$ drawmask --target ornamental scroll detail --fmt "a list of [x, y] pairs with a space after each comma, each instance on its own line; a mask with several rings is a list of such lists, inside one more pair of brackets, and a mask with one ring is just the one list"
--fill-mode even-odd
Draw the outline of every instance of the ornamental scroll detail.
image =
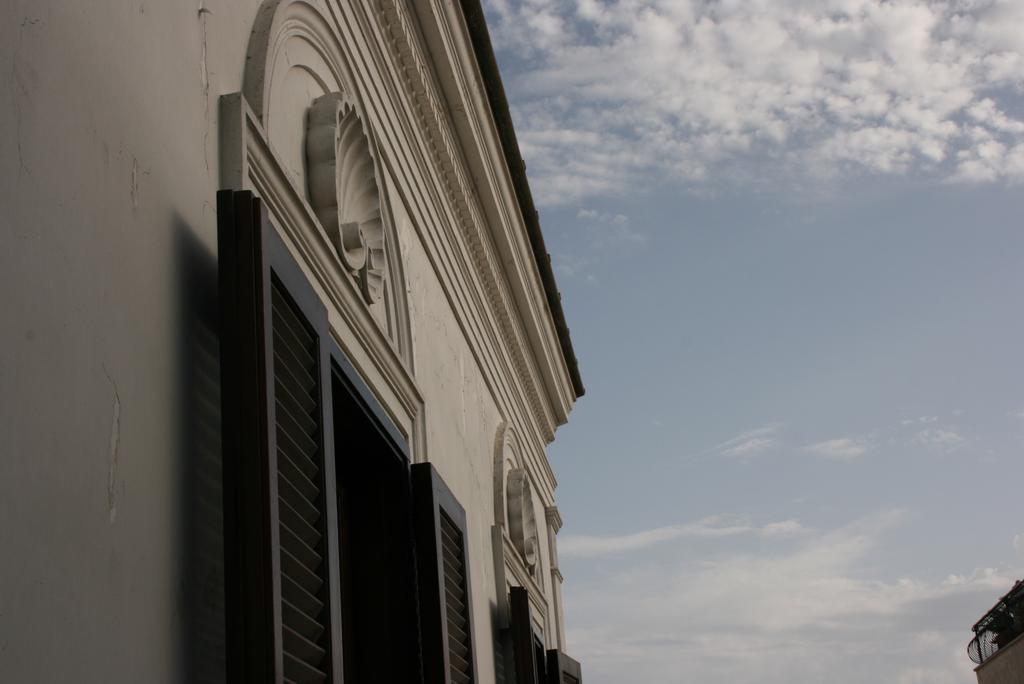
[[369, 305], [379, 301], [383, 295], [386, 272], [385, 236], [376, 166], [362, 121], [353, 103], [341, 93], [329, 93], [314, 100], [308, 115], [305, 146], [307, 165], [308, 192], [312, 207], [331, 240], [342, 262], [359, 284], [365, 300]]

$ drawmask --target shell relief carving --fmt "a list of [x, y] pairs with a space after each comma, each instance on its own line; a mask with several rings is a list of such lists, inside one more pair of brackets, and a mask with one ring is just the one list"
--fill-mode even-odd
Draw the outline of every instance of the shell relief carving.
[[384, 293], [387, 264], [380, 192], [376, 165], [362, 120], [354, 104], [341, 93], [330, 93], [314, 99], [308, 114], [305, 148], [307, 164], [307, 190], [312, 208], [329, 236], [343, 265], [357, 281], [367, 304], [379, 302]]
[[506, 489], [508, 512], [509, 534], [515, 547], [519, 552], [530, 573], [534, 575], [538, 561], [538, 533], [535, 515], [532, 488], [526, 471], [521, 468], [513, 468], [508, 472]]

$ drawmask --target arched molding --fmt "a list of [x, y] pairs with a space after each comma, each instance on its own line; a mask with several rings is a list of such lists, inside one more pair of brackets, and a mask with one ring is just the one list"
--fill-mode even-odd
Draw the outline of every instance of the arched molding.
[[[414, 358], [404, 270], [388, 185], [382, 174], [384, 166], [372, 123], [353, 76], [351, 55], [320, 0], [265, 0], [258, 10], [247, 52], [242, 94], [258, 120], [287, 175], [313, 210], [335, 249], [339, 261], [363, 294], [364, 303], [412, 372]], [[341, 172], [353, 172], [345, 179], [340, 174], [324, 183], [324, 157], [344, 157], [350, 163], [337, 166]], [[325, 210], [324, 187], [336, 194], [334, 215]], [[310, 126], [310, 116], [317, 117], [334, 117], [334, 126]], [[316, 135], [329, 137], [326, 143]]]
[[536, 512], [538, 498], [531, 475], [523, 460], [520, 441], [514, 429], [504, 423], [497, 432], [494, 461], [494, 501], [495, 523], [501, 530], [527, 572], [535, 578], [541, 561], [540, 538]]
[[502, 423], [497, 432], [494, 456], [494, 507], [495, 523], [507, 532], [507, 510], [506, 483], [508, 474], [511, 469], [523, 467], [520, 444], [515, 432], [509, 425]]
[[[334, 81], [334, 89], [352, 83], [347, 75], [346, 62], [336, 33], [316, 0], [264, 0], [257, 13], [247, 51], [242, 92], [256, 116], [264, 127], [269, 129], [269, 114], [275, 67], [281, 63], [280, 56], [291, 39], [296, 38], [309, 43], [315, 51], [324, 57]], [[325, 89], [332, 89], [328, 83], [324, 82]]]

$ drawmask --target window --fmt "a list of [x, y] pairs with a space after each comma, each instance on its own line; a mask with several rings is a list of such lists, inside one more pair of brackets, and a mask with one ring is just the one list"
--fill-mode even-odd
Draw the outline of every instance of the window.
[[228, 653], [228, 680], [233, 683], [294, 682], [431, 682], [463, 684], [475, 682], [465, 512], [429, 463], [410, 467], [407, 445], [330, 336], [325, 308], [265, 216], [262, 203], [248, 191], [218, 193], [218, 233], [221, 304], [221, 348]]

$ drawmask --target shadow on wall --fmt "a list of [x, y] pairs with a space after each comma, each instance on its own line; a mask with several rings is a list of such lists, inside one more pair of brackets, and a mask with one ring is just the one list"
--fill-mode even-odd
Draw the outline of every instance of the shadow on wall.
[[216, 257], [197, 239], [193, 228], [177, 216], [174, 221], [177, 306], [178, 357], [178, 463], [180, 503], [178, 571], [179, 631], [181, 681], [200, 684], [225, 681], [225, 609], [219, 346], [218, 274]]

